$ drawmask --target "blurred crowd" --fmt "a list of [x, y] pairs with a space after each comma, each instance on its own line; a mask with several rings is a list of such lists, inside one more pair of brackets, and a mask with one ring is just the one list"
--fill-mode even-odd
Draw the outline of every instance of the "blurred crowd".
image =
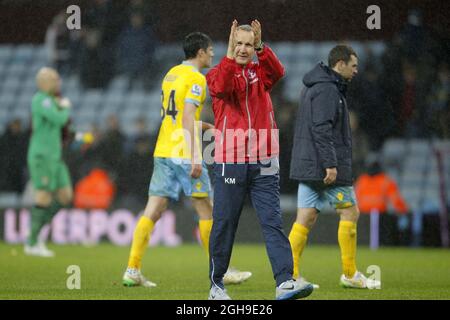
[[[347, 95], [350, 111], [350, 119], [353, 136], [353, 170], [355, 178], [368, 171], [367, 156], [379, 152], [386, 139], [395, 137], [429, 139], [435, 138], [450, 139], [450, 58], [448, 54], [450, 47], [448, 40], [442, 39], [422, 24], [422, 13], [412, 9], [403, 28], [391, 40], [382, 56], [378, 59], [369, 49], [365, 54], [365, 59], [360, 65], [358, 75], [348, 87]], [[278, 106], [277, 121], [280, 129], [280, 163], [289, 163], [294, 126], [294, 116], [298, 106], [283, 99], [283, 89], [279, 85], [273, 93], [274, 105]], [[283, 192], [296, 193], [296, 183], [289, 180], [289, 166], [283, 166], [281, 170], [281, 183]]]
[[[145, 205], [147, 198], [149, 181], [153, 168], [153, 152], [156, 141], [156, 136], [150, 134], [150, 131], [145, 120], [139, 117], [135, 121], [135, 134], [127, 136], [123, 133], [120, 123], [115, 115], [109, 115], [106, 126], [104, 130], [100, 130], [96, 125], [92, 125], [91, 132], [93, 136], [93, 142], [89, 144], [85, 144], [79, 147], [76, 142], [69, 145], [65, 150], [65, 158], [70, 169], [75, 188], [75, 194], [77, 191], [77, 183], [90, 175], [95, 170], [101, 170], [105, 172], [110, 182], [114, 187], [116, 193], [119, 195], [118, 202], [123, 201], [139, 206]], [[115, 204], [120, 207], [120, 202]]]
[[359, 77], [349, 88], [350, 107], [355, 111], [360, 119], [360, 124], [369, 137], [371, 150], [377, 150], [387, 137], [424, 138], [450, 138], [449, 128], [448, 124], [450, 120], [449, 97], [450, 82], [449, 73], [449, 44], [430, 31], [422, 23], [422, 14], [418, 11], [412, 10], [409, 15], [407, 23], [401, 31], [395, 35], [381, 58], [380, 62], [369, 52]]
[[[353, 132], [353, 154], [355, 178], [367, 172], [367, 155], [378, 152], [386, 139], [393, 137], [416, 138], [450, 138], [449, 73], [449, 44], [422, 25], [422, 17], [420, 11], [411, 11], [403, 29], [399, 31], [387, 45], [387, 49], [381, 57], [376, 57], [369, 51], [365, 53], [366, 58], [360, 66], [359, 74], [350, 85], [347, 93], [351, 114], [350, 119]], [[122, 74], [128, 76], [130, 88], [140, 86], [145, 90], [159, 83], [160, 79], [154, 76], [156, 67], [153, 60], [153, 53], [159, 44], [154, 32], [159, 20], [150, 1], [137, 0], [123, 1], [96, 0], [91, 2], [89, 10], [84, 11], [82, 31], [68, 32], [65, 23], [65, 11], [56, 16], [47, 33], [47, 44], [51, 59], [62, 74], [78, 74], [81, 84], [87, 88], [104, 88], [115, 75]], [[115, 115], [111, 115], [103, 131], [96, 125], [92, 125], [93, 143], [77, 148], [70, 145], [65, 150], [74, 185], [86, 177], [95, 169], [104, 170], [121, 198], [129, 198], [139, 204], [145, 204], [149, 180], [152, 170], [152, 156], [157, 136], [152, 135], [144, 119], [136, 119], [136, 135], [125, 136]], [[26, 171], [26, 152], [30, 131], [29, 127], [18, 120], [13, 120], [0, 138], [0, 191], [22, 192], [28, 179]], [[281, 189], [283, 193], [296, 194], [298, 184], [288, 178], [295, 116], [298, 105], [285, 99], [282, 81], [274, 90], [272, 96], [275, 107], [280, 136]], [[206, 120], [212, 122], [208, 104], [205, 109]]]
[[[99, 206], [107, 208], [111, 205], [121, 206], [121, 200], [138, 207], [145, 205], [147, 198], [147, 190], [153, 167], [153, 151], [156, 141], [156, 136], [150, 134], [150, 130], [145, 120], [141, 118], [135, 120], [135, 135], [127, 136], [123, 133], [120, 123], [115, 115], [110, 115], [104, 129], [100, 130], [97, 125], [93, 124], [89, 134], [92, 135], [92, 140], [87, 143], [74, 140], [64, 146], [64, 158], [69, 168], [75, 192], [75, 202], [77, 202], [77, 192], [86, 190], [86, 181], [100, 181], [100, 185], [110, 184], [115, 193], [106, 206]], [[29, 126], [24, 126], [20, 120], [14, 120], [8, 124], [6, 131], [0, 137], [0, 192], [11, 192], [22, 194], [29, 179], [26, 162], [27, 150], [31, 131]], [[111, 197], [110, 190], [103, 194], [97, 194], [98, 203], [103, 203], [101, 197]], [[92, 180], [93, 175], [98, 179]], [[120, 195], [117, 199], [114, 195]]]
[[152, 86], [154, 79], [153, 74], [156, 66], [153, 62], [153, 54], [158, 44], [158, 40], [153, 29], [157, 26], [157, 15], [152, 1], [136, 0], [122, 1], [94, 0], [89, 3], [87, 10], [83, 10], [81, 20], [84, 27], [79, 30], [69, 30], [66, 26], [66, 10], [61, 11], [54, 19], [47, 31], [46, 42], [51, 62], [63, 76], [67, 74], [77, 74], [84, 88], [105, 88], [116, 74], [122, 74], [128, 77], [130, 87], [141, 86]]

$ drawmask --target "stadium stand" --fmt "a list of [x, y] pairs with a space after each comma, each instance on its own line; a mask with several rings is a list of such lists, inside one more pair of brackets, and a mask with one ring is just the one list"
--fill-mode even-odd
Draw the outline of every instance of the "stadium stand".
[[[94, 120], [101, 124], [108, 114], [120, 111], [120, 117], [125, 130], [133, 127], [126, 125], [137, 116], [145, 116], [149, 122], [150, 127], [157, 126], [160, 115], [159, 98], [160, 90], [157, 86], [151, 91], [146, 91], [137, 89], [129, 90], [127, 78], [118, 74], [105, 90], [83, 90], [77, 75], [63, 75], [63, 92], [72, 100], [74, 107], [74, 122], [84, 130]], [[0, 85], [1, 110], [0, 131], [3, 131], [7, 122], [12, 119], [19, 118], [24, 121], [29, 121], [29, 107], [31, 98], [35, 91], [34, 77], [36, 72], [39, 68], [48, 64], [46, 49], [44, 46], [26, 45], [0, 45], [0, 74], [4, 80]], [[286, 98], [291, 102], [295, 102], [299, 95], [301, 79], [318, 61], [326, 61], [327, 54], [334, 43], [304, 42], [299, 43], [281, 42], [272, 45], [285, 65], [287, 71], [286, 76], [286, 85], [283, 90]], [[155, 53], [155, 59], [161, 67], [161, 73], [175, 61], [181, 61], [183, 56], [179, 46], [175, 44], [169, 44], [158, 47]], [[357, 48], [367, 46], [374, 52], [381, 54], [384, 44], [379, 42], [364, 43], [350, 43]], [[215, 48], [216, 63], [226, 52], [226, 43], [216, 43]], [[124, 132], [128, 135], [133, 132]], [[127, 105], [123, 105], [126, 99]]]
[[[444, 172], [439, 170], [435, 153], [436, 148], [444, 150], [450, 150], [450, 142], [443, 140], [427, 141], [429, 140], [414, 139], [409, 141], [402, 139], [390, 139], [384, 145], [382, 151], [382, 158], [384, 166], [389, 174], [399, 183], [399, 187], [412, 210], [439, 211], [440, 205], [440, 187], [439, 178], [442, 174], [446, 182], [450, 181], [450, 156], [443, 157], [444, 161]], [[449, 202], [450, 191], [447, 186], [447, 201]]]
[[[127, 79], [122, 75], [116, 75], [106, 89], [83, 89], [77, 75], [63, 75], [63, 93], [70, 98], [74, 106], [72, 116], [76, 129], [82, 131], [89, 130], [94, 123], [102, 129], [109, 115], [116, 114], [126, 136], [131, 136], [137, 132], [133, 122], [139, 117], [146, 119], [150, 130], [153, 134], [157, 131], [160, 118], [160, 87], [155, 85], [151, 90], [129, 88]], [[396, 139], [387, 140], [381, 150], [382, 161], [386, 171], [398, 182], [401, 191], [412, 210], [438, 211], [441, 202], [439, 176], [444, 174], [446, 182], [450, 181], [450, 158], [447, 153], [444, 157], [444, 172], [440, 172], [434, 154], [435, 147], [450, 150], [450, 141], [444, 140]], [[25, 126], [29, 124], [30, 101], [35, 91], [34, 76], [39, 68], [48, 64], [46, 48], [41, 45], [16, 45], [2, 44], [0, 48], [0, 76], [4, 79], [0, 84], [0, 132], [4, 131], [7, 123], [13, 119], [20, 119]], [[299, 96], [302, 76], [320, 61], [325, 61], [328, 53], [334, 42], [278, 42], [271, 45], [286, 67], [286, 76], [283, 94], [286, 100], [295, 104]], [[178, 44], [166, 44], [158, 47], [153, 58], [159, 63], [161, 75], [175, 61], [181, 61], [183, 56]], [[370, 51], [377, 60], [385, 50], [384, 42], [373, 42], [349, 42], [360, 55], [361, 66], [365, 63], [366, 53]], [[215, 64], [226, 54], [226, 43], [215, 43]], [[447, 201], [450, 201], [450, 188], [446, 187]]]

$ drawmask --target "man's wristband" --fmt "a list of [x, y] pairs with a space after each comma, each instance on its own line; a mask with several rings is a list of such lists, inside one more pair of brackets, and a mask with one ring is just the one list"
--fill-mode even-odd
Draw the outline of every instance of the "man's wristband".
[[261, 51], [263, 49], [264, 43], [261, 41], [259, 45], [260, 46], [255, 47], [256, 52], [257, 51]]

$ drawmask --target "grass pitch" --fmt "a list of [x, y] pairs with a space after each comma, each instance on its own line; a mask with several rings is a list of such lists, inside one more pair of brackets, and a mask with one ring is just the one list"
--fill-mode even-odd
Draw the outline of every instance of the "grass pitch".
[[[56, 257], [51, 259], [24, 256], [22, 246], [0, 243], [0, 299], [150, 299], [191, 300], [207, 298], [209, 285], [207, 260], [204, 251], [197, 245], [184, 245], [176, 248], [154, 247], [147, 250], [143, 263], [143, 274], [159, 285], [155, 288], [127, 288], [122, 286], [121, 278], [126, 266], [129, 248], [103, 244], [95, 247], [73, 246], [50, 246], [56, 253]], [[340, 288], [338, 282], [341, 270], [338, 246], [308, 246], [305, 250], [302, 263], [304, 276], [309, 280], [317, 283], [321, 286], [307, 299], [450, 299], [450, 254], [448, 250], [436, 249], [383, 248], [377, 251], [371, 251], [365, 247], [358, 247], [358, 268], [364, 273], [369, 265], [378, 265], [381, 270], [382, 289], [378, 290], [356, 290]], [[252, 271], [253, 275], [248, 281], [240, 285], [228, 286], [228, 292], [233, 299], [248, 299], [269, 300], [274, 299], [274, 282], [265, 249], [262, 245], [239, 245], [234, 246], [232, 265], [239, 269]], [[66, 285], [69, 276], [66, 272], [69, 265], [78, 265], [81, 271], [81, 289], [69, 290]]]

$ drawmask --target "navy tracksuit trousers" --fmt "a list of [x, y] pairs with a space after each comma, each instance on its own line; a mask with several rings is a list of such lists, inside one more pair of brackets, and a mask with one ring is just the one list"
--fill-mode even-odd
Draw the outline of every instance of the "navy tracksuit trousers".
[[209, 249], [210, 255], [210, 274], [211, 286], [216, 285], [223, 288], [223, 277], [229, 265], [235, 234], [246, 196], [248, 194], [256, 211], [259, 222], [262, 228], [263, 236], [277, 286], [287, 280], [292, 279], [293, 263], [290, 243], [283, 231], [280, 204], [279, 172], [278, 167], [270, 175], [263, 171], [271, 164], [221, 164], [215, 163], [214, 168], [215, 185], [214, 190], [213, 223], [210, 239]]

